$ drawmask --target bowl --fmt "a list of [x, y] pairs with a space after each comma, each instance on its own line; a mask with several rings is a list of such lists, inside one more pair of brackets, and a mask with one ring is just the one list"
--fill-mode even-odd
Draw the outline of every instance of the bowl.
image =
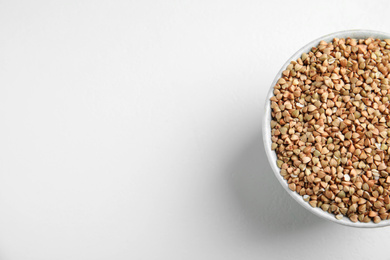
[[271, 116], [270, 99], [273, 95], [273, 89], [279, 79], [282, 75], [283, 69], [284, 71], [291, 61], [296, 60], [305, 52], [308, 53], [312, 47], [317, 46], [321, 40], [328, 42], [332, 41], [335, 38], [348, 38], [346, 37], [361, 39], [370, 37], [382, 39], [390, 39], [390, 33], [368, 30], [348, 30], [346, 31], [342, 31], [329, 34], [312, 41], [304, 46], [288, 59], [277, 74], [271, 86], [266, 98], [265, 105], [265, 112], [262, 123], [262, 130], [265, 149], [271, 167], [276, 177], [280, 183], [292, 198], [296, 201], [304, 208], [314, 214], [324, 219], [347, 226], [363, 228], [369, 228], [389, 226], [390, 224], [390, 220], [383, 220], [376, 224], [372, 222], [366, 223], [358, 222], [354, 223], [349, 218], [345, 217], [340, 220], [336, 219], [334, 214], [326, 212], [319, 208], [312, 208], [307, 201], [306, 203], [301, 196], [295, 192], [291, 191], [288, 187], [287, 182], [280, 174], [280, 170], [277, 166], [276, 162], [277, 158], [275, 151], [271, 150], [271, 126], [270, 128]]

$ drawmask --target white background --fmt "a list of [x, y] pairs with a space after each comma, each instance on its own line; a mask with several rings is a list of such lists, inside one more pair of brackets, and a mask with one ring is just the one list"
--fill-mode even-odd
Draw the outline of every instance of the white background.
[[288, 196], [274, 177], [264, 152], [260, 130], [265, 96], [275, 75], [285, 61], [304, 44], [325, 34], [346, 29], [370, 29], [390, 32], [390, 3], [386, 1], [156, 1], [34, 1], [0, 0], [0, 260], [120, 260], [167, 259], [171, 260], [224, 259], [389, 259], [390, 228], [363, 230], [345, 227], [323, 220], [306, 211]]

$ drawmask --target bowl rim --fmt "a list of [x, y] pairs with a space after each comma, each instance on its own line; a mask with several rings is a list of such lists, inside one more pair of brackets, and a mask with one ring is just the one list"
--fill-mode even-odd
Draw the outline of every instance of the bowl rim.
[[265, 106], [262, 123], [262, 131], [264, 148], [269, 162], [274, 174], [287, 193], [304, 208], [317, 216], [332, 222], [347, 226], [361, 228], [375, 228], [389, 226], [390, 224], [390, 220], [383, 220], [377, 224], [372, 222], [366, 223], [358, 222], [354, 223], [349, 218], [345, 217], [338, 221], [333, 214], [326, 212], [319, 208], [314, 208], [309, 205], [309, 203], [304, 201], [302, 197], [298, 193], [294, 192], [289, 189], [286, 181], [280, 174], [280, 170], [276, 164], [276, 152], [271, 150], [271, 129], [270, 124], [271, 118], [270, 99], [273, 95], [273, 89], [276, 83], [281, 76], [283, 71], [289, 65], [291, 61], [296, 60], [301, 57], [302, 53], [307, 52], [312, 47], [317, 46], [319, 42], [323, 40], [327, 42], [331, 41], [334, 38], [359, 38], [359, 39], [371, 37], [375, 38], [384, 39], [390, 38], [390, 33], [372, 30], [358, 29], [353, 30], [347, 30], [331, 33], [320, 37], [307, 43], [292, 55], [283, 65], [276, 75], [271, 85], [265, 100]]

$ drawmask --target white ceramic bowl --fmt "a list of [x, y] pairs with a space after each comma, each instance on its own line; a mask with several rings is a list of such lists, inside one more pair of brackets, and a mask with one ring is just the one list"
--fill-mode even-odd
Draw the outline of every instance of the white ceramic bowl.
[[321, 40], [328, 42], [333, 41], [333, 38], [348, 38], [346, 37], [361, 39], [370, 37], [382, 39], [390, 39], [390, 34], [382, 32], [367, 30], [348, 30], [329, 34], [319, 38], [307, 44], [297, 51], [293, 56], [288, 59], [276, 76], [272, 83], [265, 102], [265, 113], [262, 126], [263, 136], [265, 149], [270, 164], [276, 177], [288, 193], [302, 206], [309, 211], [318, 216], [323, 218], [343, 225], [355, 227], [365, 228], [382, 227], [390, 225], [390, 220], [381, 221], [380, 223], [376, 224], [372, 222], [368, 223], [364, 223], [358, 222], [354, 223], [346, 217], [340, 220], [337, 220], [334, 215], [324, 211], [319, 208], [313, 208], [308, 203], [303, 200], [302, 196], [292, 191], [288, 187], [287, 182], [280, 174], [280, 170], [276, 164], [277, 157], [275, 152], [271, 148], [271, 126], [270, 128], [271, 116], [270, 99], [273, 95], [273, 88], [276, 84], [278, 80], [282, 75], [283, 70], [285, 70], [292, 60], [297, 60], [304, 52], [308, 53], [312, 47], [316, 47]]

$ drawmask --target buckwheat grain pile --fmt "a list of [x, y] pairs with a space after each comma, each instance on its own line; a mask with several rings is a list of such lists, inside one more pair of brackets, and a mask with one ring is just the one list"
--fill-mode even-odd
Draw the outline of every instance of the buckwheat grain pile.
[[352, 221], [371, 222], [378, 223], [382, 220], [390, 219], [390, 112], [389, 108], [390, 90], [390, 39], [335, 39], [330, 43], [322, 41], [308, 53], [303, 53], [299, 59], [290, 63], [274, 87], [274, 95], [271, 99], [272, 117], [271, 125], [272, 131], [272, 148], [278, 156], [277, 164], [281, 174], [288, 183], [288, 187], [299, 194], [313, 207], [319, 207], [323, 210], [333, 214], [338, 220], [347, 217]]

